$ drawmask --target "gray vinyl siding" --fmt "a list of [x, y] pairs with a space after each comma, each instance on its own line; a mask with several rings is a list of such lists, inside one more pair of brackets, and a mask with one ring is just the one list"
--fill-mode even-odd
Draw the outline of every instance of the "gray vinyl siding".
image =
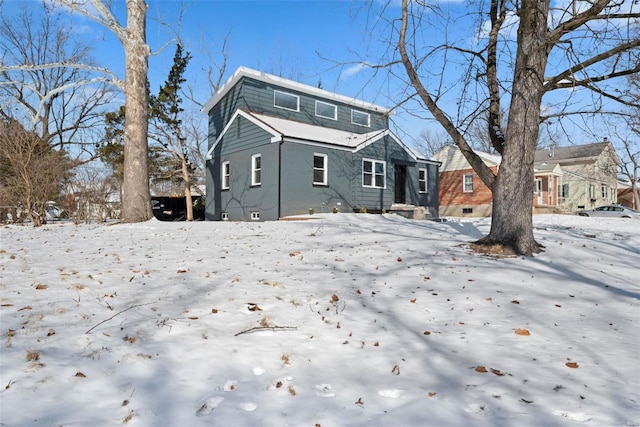
[[[328, 127], [356, 133], [365, 133], [388, 128], [388, 117], [380, 113], [317, 97], [257, 81], [245, 77], [241, 82], [242, 91], [237, 94], [237, 108], [244, 108], [257, 113], [270, 115], [309, 124]], [[274, 90], [276, 90], [295, 95], [299, 97], [299, 112], [279, 108], [274, 106]], [[315, 103], [316, 99], [337, 106], [337, 121], [321, 117], [315, 116]], [[370, 113], [370, 126], [368, 127], [351, 124], [351, 109]]]
[[[207, 219], [219, 220], [223, 212], [228, 214], [230, 220], [238, 221], [251, 220], [251, 212], [260, 212], [260, 221], [278, 219], [278, 161], [277, 144], [271, 143], [271, 135], [239, 115], [223, 137], [213, 153], [213, 159], [208, 162], [208, 178], [210, 175], [211, 187], [207, 181], [208, 188], [213, 188], [213, 200], [207, 200], [205, 215]], [[252, 158], [255, 154], [261, 154], [261, 184], [257, 186], [251, 186]], [[230, 182], [229, 189], [222, 189], [221, 164], [228, 161], [230, 165]], [[235, 128], [240, 122], [240, 136]]]
[[[353, 166], [353, 154], [348, 151], [329, 149], [325, 147], [294, 143], [285, 143], [282, 147], [282, 169], [281, 216], [308, 214], [311, 208], [316, 213], [325, 213], [332, 212], [334, 208], [341, 212], [350, 212], [354, 209], [350, 203], [351, 195], [351, 182], [358, 173]], [[315, 153], [327, 155], [327, 185], [317, 185], [313, 183], [313, 159]]]

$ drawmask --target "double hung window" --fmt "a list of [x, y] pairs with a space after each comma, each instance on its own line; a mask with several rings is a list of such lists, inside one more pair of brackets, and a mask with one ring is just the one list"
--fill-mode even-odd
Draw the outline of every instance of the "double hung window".
[[418, 175], [419, 193], [426, 193], [428, 192], [427, 179], [427, 169], [419, 169], [418, 171]]
[[251, 159], [251, 186], [257, 186], [261, 185], [261, 154], [254, 154]]
[[313, 185], [327, 185], [328, 181], [327, 166], [327, 160], [328, 158], [326, 154], [320, 154], [316, 153], [313, 157]]
[[382, 188], [386, 188], [386, 178], [385, 169], [386, 163], [382, 161], [367, 159], [363, 159], [362, 164], [362, 183], [363, 187]]

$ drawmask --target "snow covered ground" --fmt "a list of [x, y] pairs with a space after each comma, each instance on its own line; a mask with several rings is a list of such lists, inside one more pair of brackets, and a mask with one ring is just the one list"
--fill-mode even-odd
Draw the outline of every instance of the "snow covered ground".
[[640, 426], [640, 221], [551, 215], [534, 216], [537, 239], [547, 250], [532, 258], [495, 259], [470, 253], [465, 244], [489, 232], [488, 219], [451, 220], [444, 223], [408, 220], [392, 215], [327, 214], [312, 220], [262, 223], [172, 223], [153, 221], [130, 225], [79, 225], [60, 223], [41, 227], [5, 226], [0, 229], [0, 426], [322, 426]]

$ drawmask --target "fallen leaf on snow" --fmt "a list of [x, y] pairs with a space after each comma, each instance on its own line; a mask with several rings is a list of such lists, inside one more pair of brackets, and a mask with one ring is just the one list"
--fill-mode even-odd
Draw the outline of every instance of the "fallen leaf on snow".
[[331, 302], [337, 302], [339, 301], [339, 297], [335, 294], [333, 294], [331, 298]]
[[580, 366], [575, 362], [567, 362], [565, 365], [570, 368], [577, 368]]
[[428, 395], [429, 397], [433, 397], [436, 396], [437, 393], [435, 392], [429, 392]]
[[73, 376], [81, 378], [86, 378], [86, 375], [79, 371]]
[[503, 373], [499, 370], [492, 368], [489, 370], [494, 374], [498, 376], [504, 376], [504, 373]]
[[519, 328], [515, 330], [515, 333], [518, 335], [525, 336], [529, 336], [530, 334], [529, 330], [525, 329], [521, 329]]
[[412, 303], [416, 303], [417, 299], [415, 298], [414, 298], [409, 301]]
[[486, 368], [487, 367], [481, 366], [483, 365], [478, 365], [475, 369], [476, 372], [484, 373], [488, 372]]
[[48, 285], [42, 284], [37, 284], [35, 288], [37, 290], [44, 290], [48, 288]]

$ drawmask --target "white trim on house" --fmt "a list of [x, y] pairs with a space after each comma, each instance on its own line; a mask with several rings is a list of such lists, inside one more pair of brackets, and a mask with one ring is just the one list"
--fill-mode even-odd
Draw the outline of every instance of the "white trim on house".
[[[324, 186], [328, 185], [328, 155], [325, 153], [313, 153], [313, 185], [320, 186]], [[317, 168], [315, 164], [315, 158], [318, 157], [323, 159], [322, 168]], [[322, 180], [316, 182], [315, 175], [315, 171], [322, 171]]]
[[235, 72], [218, 90], [207, 102], [204, 106], [201, 111], [207, 113], [217, 104], [242, 77], [249, 77], [268, 84], [272, 84], [284, 88], [302, 92], [352, 106], [369, 110], [388, 115], [392, 114], [393, 110], [367, 102], [334, 93], [312, 86], [307, 85], [255, 70], [245, 67], [239, 67]]
[[[318, 100], [315, 100], [315, 116], [332, 120], [337, 120], [337, 109], [338, 109], [337, 105]], [[333, 109], [333, 113], [331, 116], [327, 115], [320, 114], [318, 110], [319, 105], [327, 107], [331, 107]]]
[[388, 129], [369, 132], [361, 134], [308, 124], [256, 113], [252, 113], [238, 109], [227, 124], [206, 154], [206, 160], [212, 160], [213, 152], [218, 144], [229, 130], [238, 116], [243, 117], [270, 134], [272, 144], [285, 141], [349, 151], [354, 153], [361, 150], [380, 139], [388, 135], [409, 154], [414, 161], [437, 163], [433, 160], [423, 158], [410, 149]]

